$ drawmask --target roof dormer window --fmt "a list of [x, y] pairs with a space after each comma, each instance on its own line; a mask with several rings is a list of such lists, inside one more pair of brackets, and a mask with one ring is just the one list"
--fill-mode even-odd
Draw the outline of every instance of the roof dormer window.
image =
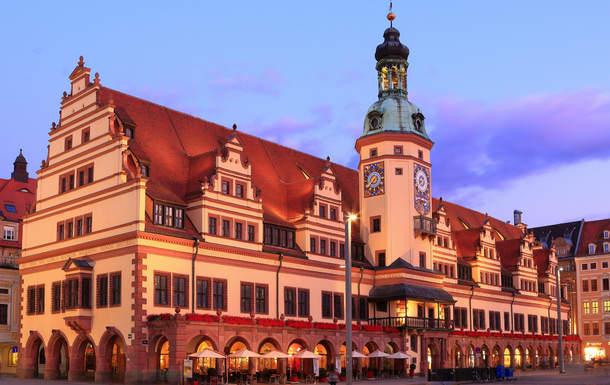
[[604, 243], [604, 253], [606, 253], [610, 252], [610, 244], [608, 243]]
[[147, 165], [141, 165], [141, 167], [140, 168], [142, 177], [148, 178], [150, 177], [150, 173], [149, 166]]
[[595, 245], [589, 245], [589, 254], [595, 254]]
[[134, 131], [133, 129], [129, 127], [125, 127], [125, 136], [126, 136], [131, 139], [134, 139]]
[[5, 209], [6, 207], [7, 212], [16, 213], [17, 213], [16, 206], [12, 204], [5, 204]]
[[605, 230], [604, 233], [604, 239], [609, 239], [610, 237], [610, 232], [609, 230]]
[[154, 208], [154, 222], [155, 224], [169, 227], [180, 228], [180, 229], [184, 228], [184, 208], [177, 207], [165, 204], [155, 203]]

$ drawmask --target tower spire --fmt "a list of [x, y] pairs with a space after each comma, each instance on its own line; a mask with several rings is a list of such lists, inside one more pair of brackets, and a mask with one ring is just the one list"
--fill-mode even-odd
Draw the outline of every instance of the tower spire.
[[390, 0], [389, 11], [387, 18], [390, 22], [390, 28], [394, 28], [393, 27], [392, 23], [395, 18], [395, 14], [392, 11], [392, 0]]

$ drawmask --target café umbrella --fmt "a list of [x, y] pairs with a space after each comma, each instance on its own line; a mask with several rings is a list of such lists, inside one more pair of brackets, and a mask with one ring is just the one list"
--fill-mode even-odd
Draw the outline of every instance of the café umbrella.
[[411, 358], [411, 356], [402, 352], [399, 351], [393, 354], [388, 356], [387, 358], [394, 359], [404, 359]]
[[195, 353], [189, 354], [189, 357], [196, 358], [226, 358], [226, 356], [217, 352], [212, 349], [205, 349], [203, 350]]
[[[352, 354], [352, 358], [366, 358], [369, 357], [360, 352], [356, 350], [354, 350]], [[346, 354], [343, 354], [342, 357], [346, 357]]]

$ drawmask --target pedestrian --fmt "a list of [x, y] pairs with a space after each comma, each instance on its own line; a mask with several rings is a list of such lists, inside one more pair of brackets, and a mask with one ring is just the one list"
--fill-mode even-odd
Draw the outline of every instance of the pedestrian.
[[339, 379], [338, 376], [335, 366], [335, 364], [331, 364], [330, 367], [329, 380], [330, 385], [336, 385]]

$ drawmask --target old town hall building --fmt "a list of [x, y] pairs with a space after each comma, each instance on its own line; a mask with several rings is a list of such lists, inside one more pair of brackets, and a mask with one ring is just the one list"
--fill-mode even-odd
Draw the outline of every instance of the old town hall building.
[[[23, 257], [19, 259], [21, 282], [18, 376], [54, 379], [139, 382], [161, 380], [178, 383], [186, 355], [208, 347], [226, 354], [245, 348], [260, 353], [276, 350], [292, 354], [305, 349], [321, 354], [320, 367], [329, 367], [345, 352], [345, 301], [352, 301], [353, 347], [362, 353], [403, 351], [413, 357], [407, 360], [358, 359], [354, 367], [358, 371], [368, 364], [378, 370], [405, 371], [412, 362], [422, 374], [431, 368], [503, 365], [521, 368], [554, 365], [559, 354], [569, 357], [580, 353], [579, 337], [567, 336], [562, 353], [558, 351], [556, 314], [548, 309], [555, 292], [554, 275], [558, 263], [554, 247], [543, 248], [520, 220], [515, 226], [432, 196], [433, 174], [430, 152], [434, 144], [426, 132], [424, 113], [407, 99], [408, 48], [399, 42], [399, 31], [390, 26], [375, 53], [379, 99], [366, 111], [362, 136], [354, 143], [361, 160], [355, 170], [231, 129], [104, 87], [81, 59], [70, 76], [70, 91], [62, 96], [60, 120], [51, 127], [48, 156], [38, 172], [36, 200], [24, 220]], [[196, 371], [244, 371], [308, 372], [312, 366], [298, 359], [227, 360], [200, 359]], [[352, 231], [352, 298], [345, 298], [345, 213], [358, 215]], [[563, 301], [561, 330], [568, 335], [568, 303]]]

